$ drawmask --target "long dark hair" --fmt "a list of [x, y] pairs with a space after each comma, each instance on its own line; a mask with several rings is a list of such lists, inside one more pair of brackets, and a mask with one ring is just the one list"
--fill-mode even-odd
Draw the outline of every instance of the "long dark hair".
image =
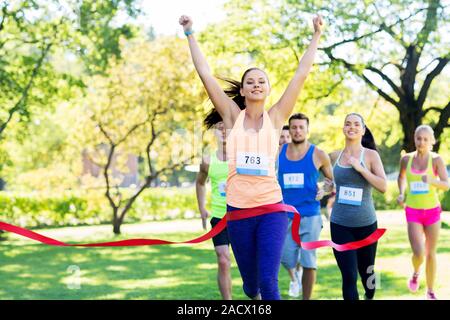
[[362, 124], [365, 129], [365, 133], [362, 138], [362, 142], [361, 143], [363, 147], [377, 151], [378, 151], [377, 147], [376, 146], [375, 140], [372, 133], [365, 123], [364, 118], [358, 113], [351, 113], [347, 115], [345, 119], [347, 119], [350, 115], [354, 115], [359, 117], [361, 120]]
[[[254, 67], [246, 70], [243, 74], [240, 82], [236, 80], [230, 78], [222, 77], [216, 77], [219, 79], [227, 83], [229, 85], [224, 90], [225, 94], [233, 100], [239, 107], [242, 111], [246, 108], [245, 101], [245, 97], [241, 96], [240, 91], [243, 85], [244, 80], [246, 76], [250, 71], [255, 70], [259, 70], [265, 73], [264, 71], [258, 68]], [[210, 129], [217, 123], [224, 120], [222, 118], [215, 108], [212, 108], [207, 114], [203, 122], [206, 129]]]
[[375, 140], [372, 133], [368, 127], [366, 125], [365, 127], [366, 131], [362, 138], [362, 145], [363, 147], [377, 151], [378, 151], [377, 147], [376, 146]]

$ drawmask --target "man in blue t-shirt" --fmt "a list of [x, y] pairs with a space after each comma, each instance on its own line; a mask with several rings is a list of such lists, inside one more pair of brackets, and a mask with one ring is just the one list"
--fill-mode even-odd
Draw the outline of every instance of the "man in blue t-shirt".
[[[289, 120], [289, 131], [291, 138], [291, 142], [281, 146], [278, 159], [278, 179], [282, 190], [284, 203], [294, 206], [301, 215], [300, 237], [302, 242], [318, 241], [322, 227], [322, 221], [320, 209], [320, 199], [333, 191], [333, 176], [331, 163], [327, 153], [310, 143], [307, 138], [309, 131], [309, 118], [300, 112], [291, 116]], [[292, 238], [291, 229], [293, 214], [289, 212], [289, 227], [284, 245], [281, 264], [288, 270], [291, 280], [288, 294], [293, 297], [299, 297], [300, 286], [302, 288], [304, 300], [310, 300], [316, 277], [317, 262], [315, 250], [305, 250], [299, 247]], [[320, 172], [324, 175], [325, 179], [322, 190], [317, 186]], [[300, 265], [304, 269], [300, 280]]]

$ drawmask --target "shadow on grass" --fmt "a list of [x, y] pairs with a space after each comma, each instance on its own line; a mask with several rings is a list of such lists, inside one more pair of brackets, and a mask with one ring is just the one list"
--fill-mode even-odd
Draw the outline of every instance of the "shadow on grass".
[[[216, 277], [217, 272], [216, 257], [211, 243], [207, 243], [203, 247], [179, 245], [144, 247], [84, 248], [51, 247], [39, 244], [17, 245], [11, 241], [0, 246], [0, 299], [171, 299], [220, 299]], [[235, 262], [232, 261], [232, 276], [234, 284], [233, 293], [235, 298], [245, 299], [241, 289], [241, 281]], [[177, 234], [176, 239], [188, 239], [193, 234]], [[69, 289], [75, 286], [80, 283], [80, 289]]]
[[[315, 300], [342, 300], [342, 283], [340, 271], [336, 265], [332, 264], [328, 264], [323, 266], [319, 266], [317, 273], [317, 279], [312, 298]], [[392, 272], [380, 271], [377, 274], [377, 280], [372, 281], [376, 288], [375, 299], [379, 300], [386, 299], [393, 299], [393, 297], [398, 297], [410, 294], [406, 287], [406, 278], [398, 275]], [[288, 300], [296, 300], [301, 299], [301, 296], [297, 298], [288, 297], [289, 279], [285, 271], [281, 269], [279, 280], [280, 291], [283, 299]], [[358, 276], [358, 293], [361, 298], [363, 297], [364, 291], [360, 278]]]
[[[52, 247], [34, 243], [27, 243], [10, 240], [2, 242], [0, 249], [0, 299], [131, 299], [177, 300], [182, 299], [216, 300], [221, 299], [217, 286], [217, 273], [216, 258], [211, 241], [200, 245], [169, 245], [146, 247], [86, 248]], [[313, 299], [341, 299], [341, 276], [331, 250], [324, 249], [318, 256], [319, 269], [317, 275], [317, 282], [313, 295]], [[376, 300], [408, 295], [406, 287], [406, 278], [396, 272], [382, 271], [380, 275], [380, 287], [377, 292]], [[411, 253], [406, 235], [399, 232], [393, 232], [379, 243], [377, 258], [390, 258], [401, 255], [407, 255]], [[248, 300], [242, 291], [242, 282], [234, 259], [232, 259], [233, 298]], [[291, 299], [287, 294], [289, 283], [287, 272], [280, 266], [279, 281], [280, 291], [283, 299]], [[162, 239], [173, 240], [192, 239], [195, 235], [191, 233], [161, 234]], [[450, 233], [446, 230], [441, 235], [442, 246], [438, 248], [438, 253], [449, 252], [450, 247], [444, 245], [445, 241], [450, 240]], [[362, 286], [359, 282], [359, 294], [363, 294]], [[79, 279], [80, 289], [70, 289], [77, 285]]]

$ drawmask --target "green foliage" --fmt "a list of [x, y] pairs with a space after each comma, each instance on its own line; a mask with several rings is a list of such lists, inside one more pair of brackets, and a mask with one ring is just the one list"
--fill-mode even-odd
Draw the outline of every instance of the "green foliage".
[[109, 56], [121, 57], [120, 38], [123, 37], [126, 39], [132, 38], [137, 30], [129, 25], [123, 25], [117, 26], [117, 21], [113, 20], [120, 11], [133, 19], [141, 12], [135, 5], [135, 1], [131, 0], [119, 1], [82, 0], [84, 1], [78, 1], [79, 15], [79, 28], [80, 34], [84, 37], [83, 42], [87, 45], [80, 52], [89, 73], [95, 73], [105, 71], [108, 65]]
[[[95, 161], [103, 166], [107, 163], [107, 153], [100, 154], [97, 150], [99, 145], [116, 145], [118, 153], [125, 155], [132, 154], [138, 155], [146, 160], [149, 152], [151, 157], [153, 169], [157, 171], [180, 162], [193, 154], [194, 131], [200, 120], [197, 112], [204, 96], [190, 59], [185, 42], [173, 37], [166, 37], [151, 42], [141, 38], [134, 41], [123, 41], [123, 60], [113, 60], [106, 76], [93, 76], [89, 81], [89, 93], [83, 102], [86, 106], [84, 117], [80, 118], [77, 124], [79, 145], [88, 150]], [[143, 175], [155, 174], [149, 171], [149, 167], [146, 163], [146, 171]], [[149, 144], [149, 150], [145, 149]]]
[[[40, 1], [19, 0], [13, 2], [3, 1], [0, 5], [1, 14], [0, 31], [0, 90], [2, 94], [0, 98], [0, 135], [15, 114], [22, 120], [27, 120], [35, 107], [53, 107], [56, 101], [67, 94], [67, 88], [76, 85], [82, 85], [81, 78], [73, 74], [68, 66], [81, 63], [76, 57], [84, 61], [84, 68], [92, 73], [104, 71], [111, 56], [120, 57], [119, 39], [123, 37], [130, 38], [133, 34], [131, 27], [116, 20], [117, 16], [125, 12], [125, 16], [135, 17], [139, 13], [134, 0], [102, 1], [87, 0], [61, 1], [52, 0]], [[60, 69], [56, 68], [54, 61], [61, 57], [65, 62]]]
[[[368, 1], [352, 0], [326, 2], [322, 0], [301, 1], [293, 0], [256, 0], [250, 4], [244, 0], [233, 0], [226, 3], [227, 18], [222, 22], [210, 26], [200, 39], [211, 56], [228, 57], [227, 63], [212, 61], [216, 70], [223, 70], [225, 64], [241, 64], [240, 73], [248, 66], [255, 64], [267, 70], [273, 88], [269, 104], [274, 103], [286, 85], [311, 35], [311, 17], [318, 12], [324, 17], [325, 25], [319, 52], [315, 61], [318, 66], [313, 69], [298, 102], [296, 110], [313, 114], [317, 121], [321, 113], [330, 113], [329, 105], [334, 104], [337, 108], [360, 112], [364, 115], [373, 114], [371, 106], [377, 104], [376, 113], [389, 113], [389, 117], [374, 123], [382, 138], [375, 136], [378, 143], [385, 143], [381, 151], [383, 157], [388, 157], [387, 168], [391, 172], [398, 163], [398, 151], [405, 147], [404, 136], [410, 143], [414, 128], [401, 130], [400, 124], [407, 125], [406, 119], [411, 122], [411, 116], [401, 117], [391, 101], [406, 101], [402, 96], [398, 98], [389, 85], [389, 81], [399, 87], [405, 71], [405, 62], [411, 54], [407, 52], [407, 48], [418, 46], [420, 59], [414, 68], [421, 71], [414, 74], [413, 86], [419, 89], [432, 69], [432, 62], [438, 57], [448, 57], [449, 41], [438, 35], [449, 28], [449, 6], [444, 6], [442, 1], [395, 0], [383, 1], [366, 0]], [[448, 102], [448, 95], [442, 93], [441, 85], [448, 87], [448, 79], [437, 77], [425, 99], [424, 110], [432, 106], [445, 106]], [[380, 89], [394, 100], [383, 103], [375, 103]], [[438, 112], [428, 112], [423, 122], [436, 125]], [[333, 135], [326, 132], [323, 136], [330, 140], [329, 145], [337, 145]], [[332, 119], [326, 119], [322, 126], [326, 130], [334, 124]], [[413, 113], [416, 107], [409, 105], [405, 114]], [[371, 89], [369, 93], [362, 89], [361, 84]], [[436, 14], [427, 8], [437, 6]], [[441, 144], [441, 150], [445, 150], [447, 145]], [[419, 120], [423, 114], [416, 114]], [[396, 125], [391, 129], [392, 121]], [[411, 96], [418, 96], [418, 91]], [[384, 84], [380, 74], [385, 78]]]
[[[83, 225], [92, 225], [106, 223], [110, 223], [112, 218], [112, 211], [104, 195], [104, 190], [81, 190], [79, 191], [68, 191], [57, 194], [43, 193], [28, 193], [0, 192], [0, 220], [27, 227], [44, 226]], [[152, 188], [144, 191], [127, 214], [126, 222], [153, 220], [163, 220], [179, 218], [191, 218], [196, 216], [197, 206], [194, 189], [168, 188], [164, 189]], [[126, 196], [131, 196], [132, 190], [122, 190]]]
[[444, 193], [441, 199], [441, 205], [443, 210], [446, 211], [450, 211], [450, 191], [448, 191]]
[[[110, 223], [112, 215], [110, 207], [104, 195], [104, 190], [88, 190], [68, 191], [57, 194], [46, 193], [42, 192], [36, 193], [0, 192], [0, 220], [27, 227], [46, 226], [91, 225]], [[173, 219], [198, 217], [197, 203], [194, 188], [149, 188], [138, 198], [128, 213], [125, 222], [130, 222]], [[402, 210], [396, 201], [398, 194], [396, 181], [389, 181], [387, 191], [384, 195], [374, 189], [373, 193], [374, 205], [377, 210]], [[450, 192], [440, 193], [442, 209], [450, 212]], [[130, 196], [133, 190], [122, 190], [125, 196]], [[210, 206], [210, 198], [207, 194], [207, 206]]]
[[[18, 189], [42, 189], [37, 186], [48, 186], [44, 177], [50, 176], [55, 183], [61, 169], [71, 172], [77, 169], [77, 157], [67, 151], [72, 142], [67, 140], [76, 118], [69, 119], [67, 112], [62, 119], [57, 109], [64, 109], [65, 102], [75, 98], [79, 101], [85, 88], [84, 77], [86, 73], [92, 74], [104, 72], [111, 57], [120, 57], [121, 53], [119, 43], [122, 38], [129, 38], [134, 35], [134, 30], [124, 22], [123, 18], [134, 17], [139, 13], [135, 0], [56, 0], [41, 1], [19, 0], [15, 1], [1, 1], [0, 6], [0, 109], [0, 175], [11, 187], [23, 182]], [[60, 186], [74, 182], [73, 175], [65, 182], [63, 174], [59, 179]], [[32, 183], [21, 179], [26, 176], [32, 176]]]
[[399, 193], [396, 181], [389, 181], [387, 185], [387, 191], [383, 194], [374, 189], [373, 190], [373, 199], [376, 210], [386, 210], [401, 209], [401, 206], [397, 202], [397, 198]]

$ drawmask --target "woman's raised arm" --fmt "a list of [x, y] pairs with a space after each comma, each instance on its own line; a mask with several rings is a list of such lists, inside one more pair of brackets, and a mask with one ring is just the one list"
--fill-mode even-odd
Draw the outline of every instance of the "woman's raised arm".
[[285, 91], [278, 102], [273, 105], [269, 112], [273, 121], [277, 127], [281, 127], [291, 114], [301, 90], [313, 64], [319, 41], [322, 31], [323, 22], [321, 16], [317, 16], [313, 19], [314, 33], [311, 42], [300, 61], [297, 69], [294, 75]]
[[180, 17], [179, 22], [182, 26], [187, 37], [192, 59], [197, 72], [199, 75], [203, 83], [208, 95], [217, 111], [218, 111], [224, 122], [226, 128], [231, 128], [240, 111], [240, 109], [234, 101], [226, 95], [216, 79], [211, 72], [208, 64], [193, 34], [192, 27], [193, 22], [190, 17], [184, 15]]

